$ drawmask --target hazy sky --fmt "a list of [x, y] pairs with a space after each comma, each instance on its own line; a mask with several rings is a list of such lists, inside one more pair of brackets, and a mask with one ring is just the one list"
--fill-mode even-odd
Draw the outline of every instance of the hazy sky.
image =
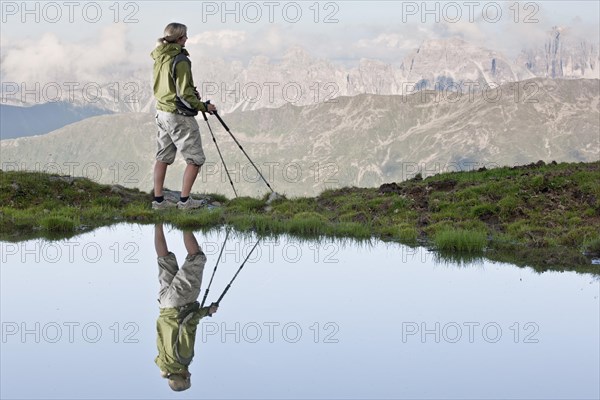
[[254, 2], [190, 1], [156, 2], [152, 1], [38, 2], [2, 1], [1, 8], [2, 79], [16, 80], [27, 70], [27, 79], [40, 79], [66, 67], [80, 79], [92, 78], [99, 69], [138, 67], [145, 68], [150, 61], [149, 54], [166, 24], [173, 21], [185, 23], [189, 29], [188, 47], [194, 56], [202, 55], [247, 63], [252, 57], [262, 55], [276, 61], [290, 47], [301, 46], [314, 56], [350, 66], [356, 65], [361, 58], [372, 58], [398, 65], [408, 52], [418, 47], [424, 40], [456, 36], [514, 58], [525, 47], [543, 44], [552, 26], [568, 27], [568, 34], [598, 42], [599, 1], [539, 1], [535, 2], [455, 1], [431, 2], [367, 1], [258, 1]]

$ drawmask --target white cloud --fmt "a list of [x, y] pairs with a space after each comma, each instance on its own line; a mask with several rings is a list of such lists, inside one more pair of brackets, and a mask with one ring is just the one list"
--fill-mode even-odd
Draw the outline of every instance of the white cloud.
[[135, 63], [128, 51], [127, 40], [127, 28], [123, 25], [115, 24], [103, 29], [98, 40], [73, 42], [63, 39], [52, 33], [46, 33], [38, 40], [26, 40], [18, 42], [11, 41], [3, 50], [2, 65], [2, 80], [12, 82], [24, 82], [29, 83], [38, 82], [42, 85], [49, 82], [103, 82], [119, 69]]
[[[187, 44], [193, 59], [221, 59], [227, 62], [236, 61], [246, 64], [254, 57], [262, 56], [277, 62], [291, 47], [300, 46], [316, 58], [324, 59], [350, 67], [355, 67], [363, 57], [398, 65], [412, 51], [417, 48], [426, 40], [459, 37], [472, 44], [501, 52], [509, 57], [514, 57], [524, 48], [545, 45], [551, 25], [543, 6], [535, 16], [542, 22], [533, 24], [514, 23], [508, 10], [500, 23], [495, 24], [482, 21], [480, 16], [474, 23], [464, 19], [456, 23], [399, 23], [370, 18], [359, 18], [348, 23], [303, 26], [290, 24], [238, 25], [233, 29], [219, 29], [225, 25], [216, 25], [213, 30], [204, 25], [204, 31], [190, 37]], [[0, 37], [1, 53], [1, 80], [12, 82], [110, 82], [134, 71], [151, 74], [152, 64], [149, 54], [152, 49], [157, 27], [164, 26], [162, 22], [157, 26], [154, 20], [140, 19], [140, 23], [132, 25], [110, 24], [101, 31], [90, 33], [88, 38], [82, 38], [88, 31], [75, 29], [70, 25], [68, 34], [49, 26], [43, 35], [38, 32], [21, 34], [3, 25]], [[564, 38], [584, 38], [597, 44], [598, 24], [594, 16], [584, 15], [585, 20], [565, 21], [565, 25], [571, 25]], [[159, 19], [164, 17], [157, 14], [153, 18]], [[41, 29], [42, 25], [35, 25], [34, 29]]]
[[360, 55], [359, 58], [369, 58], [381, 60], [389, 63], [396, 64], [400, 63], [406, 54], [419, 47], [422, 42], [431, 37], [431, 32], [425, 29], [421, 26], [410, 28], [410, 34], [407, 33], [405, 28], [397, 32], [387, 32], [378, 34], [374, 31], [370, 33], [371, 37], [358, 39], [350, 47], [354, 54]]
[[394, 48], [399, 47], [399, 44], [402, 40], [402, 36], [398, 34], [391, 34], [383, 33], [375, 38], [370, 40], [364, 39], [359, 40], [356, 47], [369, 47], [374, 45], [377, 46], [382, 46], [390, 48]]
[[286, 50], [300, 43], [294, 35], [290, 34], [286, 30], [276, 26], [272, 26], [249, 33], [251, 32], [237, 30], [230, 30], [208, 31], [200, 33], [189, 38], [186, 46], [193, 57], [200, 56], [204, 58], [217, 58], [231, 61], [236, 59], [245, 63], [254, 57], [259, 56], [265, 56], [271, 58], [276, 58], [281, 57]]
[[228, 30], [220, 30], [218, 31], [212, 31], [202, 32], [189, 38], [186, 45], [198, 45], [221, 48], [227, 50], [244, 44], [246, 40], [246, 32], [242, 31]]

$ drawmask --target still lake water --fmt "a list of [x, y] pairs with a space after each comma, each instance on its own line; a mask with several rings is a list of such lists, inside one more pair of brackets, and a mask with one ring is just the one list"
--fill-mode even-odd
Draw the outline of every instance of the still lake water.
[[[196, 338], [196, 355], [190, 367], [192, 386], [187, 392], [172, 393], [155, 366], [158, 272], [153, 242], [155, 227], [122, 224], [57, 242], [41, 240], [1, 244], [1, 317], [2, 323], [1, 398], [412, 398], [598, 398], [600, 394], [600, 283], [597, 275], [549, 272], [540, 274], [530, 269], [485, 261], [464, 265], [445, 263], [428, 250], [378, 242], [363, 244], [334, 240], [303, 242], [287, 237], [264, 239], [238, 276], [214, 317], [201, 319]], [[229, 282], [257, 238], [232, 231], [212, 285], [208, 301], [214, 301]], [[226, 232], [222, 230], [194, 234], [208, 258], [204, 272], [203, 290], [208, 283]], [[165, 226], [167, 245], [182, 263], [186, 253], [181, 232]]]

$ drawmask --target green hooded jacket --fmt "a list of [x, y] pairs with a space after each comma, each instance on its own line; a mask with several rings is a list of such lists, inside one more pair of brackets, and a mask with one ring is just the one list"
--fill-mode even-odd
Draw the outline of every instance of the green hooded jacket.
[[176, 84], [173, 80], [172, 73], [173, 62], [176, 56], [182, 53], [189, 57], [189, 53], [181, 45], [174, 43], [169, 43], [158, 46], [150, 53], [154, 61], [153, 78], [153, 89], [156, 100], [156, 106], [157, 110], [174, 113], [177, 112], [176, 102], [178, 93], [182, 100], [191, 105], [191, 107], [199, 111], [207, 111], [204, 103], [198, 99], [192, 76], [191, 67], [191, 62], [178, 62], [175, 69], [176, 77]]
[[188, 367], [194, 356], [194, 348], [197, 326], [200, 320], [204, 317], [208, 315], [209, 307], [198, 308], [198, 303], [196, 302], [187, 306], [189, 309], [186, 315], [184, 310], [185, 318], [182, 318], [182, 311], [175, 308], [166, 308], [160, 309], [160, 313], [157, 321], [157, 343], [158, 355], [155, 359], [155, 362], [161, 371], [178, 374], [188, 370]]

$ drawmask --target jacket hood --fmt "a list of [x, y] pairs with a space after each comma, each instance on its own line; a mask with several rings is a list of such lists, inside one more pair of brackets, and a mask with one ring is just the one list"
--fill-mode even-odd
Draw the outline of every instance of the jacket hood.
[[187, 55], [190, 54], [179, 44], [171, 43], [167, 43], [169, 44], [164, 44], [157, 47], [151, 52], [151, 57], [156, 61], [160, 62], [164, 62], [176, 56], [182, 52]]

